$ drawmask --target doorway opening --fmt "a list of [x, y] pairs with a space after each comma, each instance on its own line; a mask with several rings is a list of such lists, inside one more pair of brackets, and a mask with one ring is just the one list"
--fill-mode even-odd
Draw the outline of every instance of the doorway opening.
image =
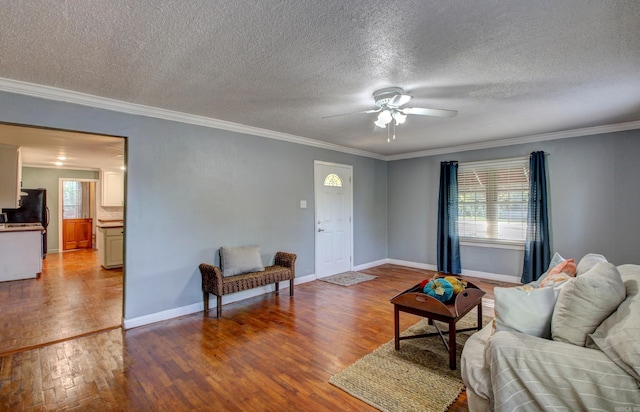
[[[100, 219], [111, 220], [118, 218], [122, 226], [126, 205], [126, 162], [127, 140], [121, 136], [113, 136], [0, 122], [0, 143], [20, 147], [19, 154], [22, 188], [40, 188], [46, 190], [52, 220], [46, 229], [50, 252], [43, 261], [42, 271], [36, 278], [0, 283], [0, 312], [5, 320], [0, 327], [0, 355], [31, 349], [93, 333], [122, 327], [124, 292], [124, 267], [106, 269], [101, 265], [99, 253], [97, 249]], [[104, 170], [118, 170], [123, 181], [118, 187], [121, 196], [117, 205], [106, 204], [102, 200]], [[80, 230], [82, 234], [65, 247], [63, 240], [63, 220], [91, 219], [91, 224]], [[65, 185], [61, 180], [70, 182]]]
[[96, 205], [96, 180], [82, 179], [67, 179], [61, 178], [59, 184], [59, 200], [61, 204], [59, 208], [60, 214], [59, 218], [61, 230], [59, 243], [64, 251], [79, 249], [91, 249], [96, 247], [96, 224], [95, 226], [97, 212]]

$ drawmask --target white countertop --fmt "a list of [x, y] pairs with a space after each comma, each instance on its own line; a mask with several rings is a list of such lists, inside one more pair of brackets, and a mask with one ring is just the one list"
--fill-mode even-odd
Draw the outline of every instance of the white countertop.
[[98, 224], [97, 222], [96, 227], [101, 228], [106, 228], [123, 227], [123, 220], [121, 219], [98, 219]]
[[123, 223], [121, 222], [119, 223], [112, 222], [108, 223], [100, 223], [96, 225], [96, 227], [101, 228], [121, 228], [123, 227]]
[[5, 225], [4, 224], [0, 224], [0, 232], [14, 232], [35, 231], [44, 231], [44, 227], [41, 225], [35, 226], [13, 227], [5, 227]]

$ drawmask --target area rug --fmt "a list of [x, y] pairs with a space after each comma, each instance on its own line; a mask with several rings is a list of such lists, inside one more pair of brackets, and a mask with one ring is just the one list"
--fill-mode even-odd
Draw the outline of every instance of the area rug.
[[[392, 340], [360, 359], [344, 370], [330, 378], [329, 382], [353, 396], [382, 411], [445, 411], [457, 398], [464, 388], [459, 369], [459, 359], [464, 343], [473, 332], [458, 333], [456, 340], [458, 356], [458, 368], [454, 371], [449, 370], [448, 353], [439, 336], [400, 341], [400, 350], [396, 351]], [[401, 335], [414, 335], [424, 333], [435, 332], [435, 328], [424, 319], [405, 331]], [[457, 327], [461, 329], [475, 326], [477, 318], [475, 311], [470, 313], [457, 323]], [[487, 324], [492, 318], [485, 316], [482, 323]], [[449, 327], [443, 323], [440, 330], [445, 330]]]
[[337, 284], [343, 286], [349, 286], [357, 284], [362, 282], [371, 280], [376, 278], [376, 276], [369, 275], [359, 272], [349, 271], [346, 272], [318, 279], [322, 281]]

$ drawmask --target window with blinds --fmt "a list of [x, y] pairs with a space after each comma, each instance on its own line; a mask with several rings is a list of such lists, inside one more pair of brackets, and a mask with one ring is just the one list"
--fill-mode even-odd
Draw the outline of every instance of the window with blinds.
[[474, 239], [490, 241], [522, 242], [526, 241], [528, 199], [529, 195], [529, 158], [518, 158], [481, 162], [459, 163], [458, 174], [458, 208], [459, 214], [458, 221], [459, 237], [470, 240]]

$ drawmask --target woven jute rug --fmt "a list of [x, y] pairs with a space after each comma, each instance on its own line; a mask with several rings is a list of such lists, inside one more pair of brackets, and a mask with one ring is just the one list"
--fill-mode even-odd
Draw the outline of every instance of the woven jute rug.
[[376, 278], [376, 276], [368, 275], [363, 273], [352, 271], [346, 272], [318, 279], [322, 281], [337, 284], [343, 286], [349, 286], [357, 284], [362, 282], [371, 280]]
[[[330, 378], [329, 382], [353, 396], [382, 411], [445, 411], [457, 398], [464, 388], [459, 369], [459, 359], [464, 343], [473, 332], [457, 333], [458, 369], [453, 371], [449, 369], [448, 353], [439, 336], [400, 341], [400, 350], [396, 351], [392, 340], [360, 359], [344, 370]], [[435, 331], [433, 326], [428, 325], [427, 320], [423, 319], [405, 331], [400, 335], [413, 335]], [[474, 310], [457, 323], [457, 328], [473, 327], [476, 323], [477, 315]], [[441, 331], [449, 327], [445, 324], [439, 324]], [[483, 323], [488, 323], [492, 318], [485, 316]]]

